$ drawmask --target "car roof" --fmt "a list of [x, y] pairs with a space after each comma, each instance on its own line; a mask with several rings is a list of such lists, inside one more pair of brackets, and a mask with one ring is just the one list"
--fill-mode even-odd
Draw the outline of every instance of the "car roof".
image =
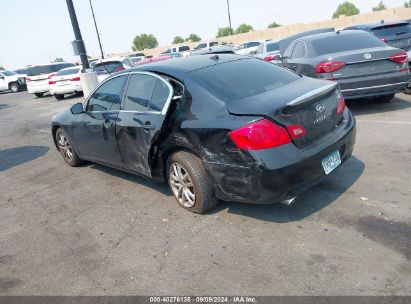
[[172, 76], [180, 79], [184, 79], [187, 73], [200, 69], [215, 65], [238, 60], [243, 59], [252, 59], [251, 57], [232, 54], [208, 54], [210, 55], [192, 56], [181, 58], [177, 58], [170, 60], [166, 60], [153, 62], [138, 66], [121, 72], [125, 74], [135, 71], [140, 71], [155, 72]]
[[359, 29], [366, 30], [370, 30], [377, 27], [390, 26], [390, 25], [403, 24], [409, 23], [410, 22], [405, 20], [393, 21], [388, 21], [382, 20], [379, 22], [368, 23], [362, 24], [358, 24], [351, 26], [350, 26], [346, 28], [354, 27], [361, 28]]
[[82, 66], [71, 66], [73, 67], [69, 67], [59, 70], [58, 72], [62, 71], [69, 70], [76, 68], [78, 68], [80, 71], [82, 68]]
[[330, 32], [315, 34], [308, 36], [302, 37], [295, 40], [309, 41], [312, 41], [325, 38], [337, 36], [357, 35], [370, 35], [369, 33], [365, 33], [357, 30], [343, 30], [345, 31]]

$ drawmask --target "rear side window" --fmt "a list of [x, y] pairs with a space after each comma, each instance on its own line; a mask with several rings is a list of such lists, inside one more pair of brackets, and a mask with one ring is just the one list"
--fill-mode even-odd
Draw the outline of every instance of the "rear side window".
[[180, 47], [179, 48], [180, 53], [181, 52], [190, 50], [189, 46], [182, 46]]
[[279, 43], [268, 43], [266, 49], [267, 47], [267, 52], [269, 52], [278, 51], [279, 49]]
[[72, 69], [68, 69], [62, 70], [56, 73], [55, 76], [62, 76], [75, 74], [79, 73], [80, 69], [78, 68], [74, 68]]
[[299, 76], [287, 70], [270, 63], [265, 62], [257, 59], [243, 59], [215, 65], [200, 69], [192, 72], [202, 86], [208, 90], [215, 93], [218, 98], [225, 99], [229, 99], [234, 100], [246, 98], [270, 91], [297, 80]]
[[158, 79], [157, 79], [150, 103], [149, 110], [161, 112], [163, 109], [170, 94], [170, 90], [168, 86], [162, 81]]
[[374, 36], [368, 33], [364, 32], [359, 32], [357, 33], [347, 34], [343, 35], [341, 34], [337, 34], [333, 36], [317, 39], [312, 41], [312, 45], [317, 55], [322, 55], [329, 54], [348, 51], [353, 50], [364, 49], [385, 46], [387, 45]]
[[135, 74], [131, 75], [129, 83], [125, 97], [124, 110], [131, 111], [147, 111], [149, 106], [150, 102], [157, 79], [154, 77], [147, 75]]
[[123, 93], [125, 84], [127, 80], [127, 75], [123, 75], [109, 80], [99, 87], [92, 95], [89, 99], [87, 106], [87, 111], [98, 111], [119, 110], [120, 108]]
[[292, 58], [296, 58], [296, 59], [305, 57], [306, 53], [305, 43], [301, 41], [298, 41], [295, 46], [292, 53]]
[[395, 35], [399, 35], [403, 33], [411, 33], [411, 26], [407, 23], [401, 23], [399, 24], [398, 24], [382, 26], [371, 29], [371, 33], [379, 37], [391, 36]]

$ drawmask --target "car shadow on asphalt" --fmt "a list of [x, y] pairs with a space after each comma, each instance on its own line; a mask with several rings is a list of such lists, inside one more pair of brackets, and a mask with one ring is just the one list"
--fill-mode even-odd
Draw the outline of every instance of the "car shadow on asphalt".
[[24, 146], [20, 147], [13, 148], [0, 150], [0, 172], [4, 171], [19, 165], [29, 162], [38, 158], [45, 155], [49, 151], [49, 147], [45, 146]]
[[163, 194], [167, 196], [173, 196], [173, 195], [167, 183], [157, 182], [144, 177], [139, 175], [130, 173], [113, 168], [95, 163], [85, 163], [88, 167], [119, 178], [150, 188]]
[[225, 210], [229, 213], [236, 214], [257, 219], [263, 221], [277, 223], [284, 223], [300, 221], [312, 215], [336, 201], [344, 193], [357, 181], [364, 171], [365, 164], [360, 160], [354, 156], [339, 168], [316, 186], [299, 195], [293, 204], [289, 206], [277, 203], [266, 205], [260, 205], [246, 204], [231, 202], [220, 202], [216, 209], [210, 212], [210, 214], [215, 214]]
[[397, 95], [391, 102], [378, 102], [367, 99], [349, 100], [345, 102], [347, 106], [356, 117], [363, 115], [375, 114], [388, 112], [399, 111], [406, 109], [411, 107], [411, 102], [408, 101], [401, 97], [401, 95]]

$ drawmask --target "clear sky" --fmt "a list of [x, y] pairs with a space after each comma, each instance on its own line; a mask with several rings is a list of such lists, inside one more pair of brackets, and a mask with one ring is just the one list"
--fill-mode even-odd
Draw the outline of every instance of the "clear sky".
[[[133, 38], [140, 33], [151, 33], [157, 37], [160, 45], [170, 44], [174, 36], [179, 35], [185, 37], [194, 32], [204, 39], [215, 37], [218, 27], [228, 26], [226, 0], [92, 0], [105, 52], [117, 52], [130, 51]], [[0, 0], [0, 65], [10, 69], [46, 62], [60, 56], [67, 61], [75, 60], [70, 42], [74, 37], [65, 0]], [[256, 30], [266, 28], [268, 24], [274, 21], [282, 24], [305, 23], [329, 19], [337, 7], [344, 0], [230, 0], [232, 24], [234, 28], [241, 23], [251, 24]], [[92, 56], [99, 56], [98, 45], [88, 0], [73, 0], [87, 50]], [[378, 4], [379, 0], [350, 0], [363, 12], [368, 12]], [[388, 7], [402, 6], [405, 0], [383, 0]]]

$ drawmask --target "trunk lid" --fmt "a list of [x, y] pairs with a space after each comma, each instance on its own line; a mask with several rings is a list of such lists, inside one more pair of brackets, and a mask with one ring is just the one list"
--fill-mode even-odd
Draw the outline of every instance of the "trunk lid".
[[298, 125], [304, 127], [306, 132], [303, 136], [293, 139], [295, 146], [301, 146], [325, 135], [335, 128], [342, 120], [342, 115], [337, 115], [337, 107], [340, 92], [337, 83], [323, 81], [316, 79], [303, 77], [303, 78], [271, 91], [248, 98], [227, 103], [227, 107], [230, 113], [237, 115], [255, 115], [267, 117], [285, 127]]
[[390, 60], [390, 56], [397, 54], [402, 51], [398, 49], [383, 47], [379, 47], [377, 48], [373, 48], [361, 50], [355, 50], [334, 54], [331, 58], [327, 58], [328, 61], [344, 62], [347, 64], [336, 71], [332, 72], [332, 76], [335, 80], [346, 78], [352, 78], [376, 75], [379, 75], [397, 72], [402, 68], [404, 64], [396, 63]]

